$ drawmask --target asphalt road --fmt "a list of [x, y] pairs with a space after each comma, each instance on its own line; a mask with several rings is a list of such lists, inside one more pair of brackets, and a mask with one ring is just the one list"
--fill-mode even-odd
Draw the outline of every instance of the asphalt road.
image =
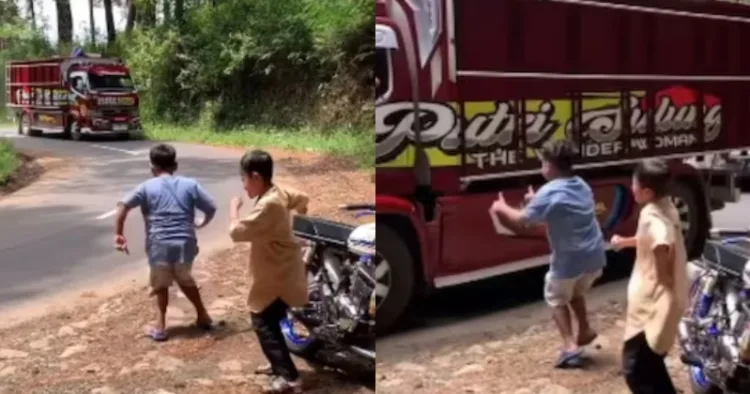
[[[549, 319], [549, 311], [542, 299], [542, 285], [545, 268], [538, 269], [437, 291], [427, 299], [414, 305], [401, 328], [391, 335], [377, 339], [378, 360], [396, 362], [408, 359], [416, 353], [427, 352], [434, 348], [450, 344], [470, 344], [481, 338], [499, 338], [524, 332], [528, 327]], [[593, 289], [591, 296], [587, 298], [589, 309], [598, 309], [612, 302], [624, 303], [626, 295], [627, 278], [631, 267], [627, 262], [627, 257], [614, 255], [609, 261], [610, 268], [605, 283]], [[750, 194], [745, 193], [738, 203], [729, 204], [722, 210], [713, 212], [714, 227], [739, 228], [750, 228]]]
[[[20, 191], [0, 200], [0, 310], [27, 301], [74, 289], [86, 283], [102, 283], [146, 266], [143, 249], [143, 221], [138, 211], [131, 212], [126, 225], [131, 254], [127, 255], [114, 251], [112, 244], [114, 208], [117, 201], [140, 182], [150, 177], [148, 150], [154, 143], [146, 141], [124, 141], [104, 140], [77, 142], [51, 137], [19, 137], [14, 130], [0, 128], [0, 137], [11, 137], [17, 148], [24, 151], [53, 153], [69, 165], [58, 174], [53, 170], [38, 182]], [[237, 168], [241, 151], [176, 143], [180, 174], [197, 178], [216, 199], [218, 210], [215, 221], [199, 232], [200, 245], [211, 245], [221, 241], [229, 242], [227, 235], [229, 198], [242, 193]]]

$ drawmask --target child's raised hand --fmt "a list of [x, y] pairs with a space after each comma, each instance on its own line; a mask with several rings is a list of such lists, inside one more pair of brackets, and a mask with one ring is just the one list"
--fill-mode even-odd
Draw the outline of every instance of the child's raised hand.
[[626, 247], [626, 238], [616, 234], [611, 237], [610, 243], [615, 250], [618, 250], [623, 248]]
[[526, 193], [524, 196], [524, 201], [527, 203], [534, 197], [535, 193], [533, 186], [529, 185]]
[[231, 209], [235, 212], [240, 210], [243, 205], [243, 201], [241, 197], [237, 196], [236, 196], [231, 199], [230, 205]]

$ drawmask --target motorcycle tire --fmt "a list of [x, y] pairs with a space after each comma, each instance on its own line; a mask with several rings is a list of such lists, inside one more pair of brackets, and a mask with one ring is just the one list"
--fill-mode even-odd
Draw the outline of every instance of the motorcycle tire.
[[695, 367], [691, 367], [689, 370], [690, 378], [690, 382], [691, 392], [694, 394], [724, 394], [723, 390], [709, 382], [700, 370]]
[[285, 342], [290, 352], [298, 356], [305, 358], [313, 358], [320, 345], [320, 341], [314, 337], [310, 337], [303, 340], [296, 336], [293, 326], [293, 321], [288, 315], [281, 323], [282, 333]]
[[376, 231], [378, 239], [377, 248], [380, 255], [388, 262], [391, 272], [391, 281], [388, 294], [376, 314], [376, 331], [378, 335], [387, 334], [410, 305], [414, 293], [415, 279], [415, 266], [413, 256], [405, 242], [390, 226], [377, 223]]

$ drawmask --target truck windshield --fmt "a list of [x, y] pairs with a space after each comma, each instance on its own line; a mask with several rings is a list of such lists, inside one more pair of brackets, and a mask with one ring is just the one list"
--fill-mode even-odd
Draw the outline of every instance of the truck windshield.
[[118, 90], [132, 90], [134, 85], [132, 80], [129, 75], [120, 75], [104, 74], [106, 75], [89, 74], [89, 81], [91, 89], [96, 90], [105, 90], [109, 89]]

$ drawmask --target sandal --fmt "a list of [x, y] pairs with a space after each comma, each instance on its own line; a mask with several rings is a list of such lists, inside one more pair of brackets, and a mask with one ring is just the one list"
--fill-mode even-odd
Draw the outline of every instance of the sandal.
[[265, 394], [277, 394], [288, 393], [299, 394], [303, 392], [302, 388], [302, 384], [300, 379], [293, 381], [289, 381], [281, 377], [275, 377], [271, 379], [270, 385], [262, 392]]
[[561, 352], [555, 365], [555, 368], [562, 369], [583, 368], [583, 361], [581, 357], [582, 353], [580, 349], [575, 351], [563, 351]]
[[273, 368], [271, 364], [265, 364], [256, 368], [254, 372], [257, 375], [264, 375], [271, 376], [275, 373], [273, 373]]
[[166, 331], [157, 329], [152, 327], [147, 331], [146, 335], [151, 339], [156, 342], [163, 342], [167, 340], [168, 338]]

